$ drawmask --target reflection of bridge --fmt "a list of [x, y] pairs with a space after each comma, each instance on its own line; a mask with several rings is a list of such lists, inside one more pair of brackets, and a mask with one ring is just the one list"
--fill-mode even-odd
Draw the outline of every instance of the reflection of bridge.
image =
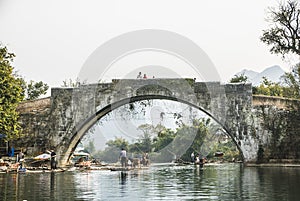
[[58, 158], [60, 165], [65, 165], [73, 151], [88, 129], [106, 114], [123, 105], [142, 100], [153, 99], [165, 99], [185, 103], [202, 111], [217, 121], [223, 128], [236, 144], [246, 162], [256, 160], [259, 144], [264, 144], [269, 142], [266, 136], [267, 131], [262, 127], [259, 108], [277, 105], [279, 109], [285, 109], [294, 105], [298, 106], [300, 102], [262, 96], [252, 96], [252, 89], [251, 84], [230, 84], [222, 85], [218, 82], [195, 82], [191, 79], [149, 79], [147, 80], [114, 80], [110, 83], [84, 85], [77, 88], [53, 88], [51, 92], [51, 97], [21, 104], [19, 108], [21, 115], [21, 121], [25, 132], [33, 135], [38, 139], [34, 142], [39, 146], [47, 148], [53, 147], [57, 150]]

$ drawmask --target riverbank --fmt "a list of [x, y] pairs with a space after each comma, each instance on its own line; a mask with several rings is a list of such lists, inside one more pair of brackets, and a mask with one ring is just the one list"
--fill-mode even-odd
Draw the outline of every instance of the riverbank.
[[259, 163], [261, 164], [253, 163], [245, 163], [245, 166], [250, 167], [300, 167], [300, 164], [296, 163]]

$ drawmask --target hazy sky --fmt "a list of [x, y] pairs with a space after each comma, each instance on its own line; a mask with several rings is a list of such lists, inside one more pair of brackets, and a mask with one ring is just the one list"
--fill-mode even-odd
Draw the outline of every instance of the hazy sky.
[[[267, 28], [268, 24], [265, 20], [268, 7], [277, 5], [278, 0], [249, 0], [245, 1], [237, 0], [218, 1], [200, 0], [181, 1], [177, 0], [153, 0], [149, 1], [139, 0], [109, 0], [105, 1], [97, 0], [90, 1], [66, 0], [62, 1], [54, 0], [28, 0], [24, 1], [10, 0], [0, 0], [0, 41], [16, 54], [15, 67], [27, 80], [33, 79], [37, 81], [41, 80], [52, 86], [60, 86], [63, 80], [71, 78], [75, 79], [84, 63], [97, 47], [109, 40], [124, 33], [144, 29], [157, 29], [166, 30], [180, 34], [195, 42], [210, 58], [216, 67], [223, 81], [227, 81], [237, 72], [245, 68], [261, 72], [266, 66], [279, 65], [287, 70], [289, 64], [282, 62], [280, 57], [269, 53], [269, 48], [258, 39], [262, 34], [262, 30]], [[181, 76], [194, 76], [189, 74], [183, 69]], [[142, 65], [153, 64], [145, 59]], [[123, 77], [115, 69], [116, 77]], [[139, 55], [135, 55], [137, 60], [144, 59]], [[141, 66], [135, 66], [133, 61], [132, 68]], [[132, 71], [128, 66], [128, 72]], [[167, 60], [170, 58], [161, 58]]]

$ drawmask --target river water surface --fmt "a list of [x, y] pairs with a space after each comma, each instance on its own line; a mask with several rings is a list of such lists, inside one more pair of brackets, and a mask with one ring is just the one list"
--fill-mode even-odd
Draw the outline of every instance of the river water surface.
[[0, 200], [8, 201], [17, 200], [39, 201], [46, 200], [124, 200], [233, 200], [276, 200], [280, 201], [287, 200], [300, 200], [300, 167], [245, 167], [241, 164], [206, 165], [202, 171], [198, 166], [191, 165], [183, 166], [165, 165], [152, 165], [149, 169], [143, 170], [135, 170], [127, 172], [107, 171], [69, 172], [55, 173], [40, 173], [0, 174]]

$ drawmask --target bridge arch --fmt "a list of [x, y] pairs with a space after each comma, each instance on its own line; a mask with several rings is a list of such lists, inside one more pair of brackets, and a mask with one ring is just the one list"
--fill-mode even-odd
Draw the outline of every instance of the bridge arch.
[[[287, 125], [296, 110], [299, 110], [299, 100], [295, 100], [262, 96], [252, 95], [252, 88], [251, 84], [222, 84], [214, 82], [197, 82], [188, 80], [190, 90], [186, 90], [186, 86], [182, 86], [182, 82], [185, 83], [187, 79], [153, 79], [139, 80], [114, 80], [110, 83], [87, 84], [81, 87], [69, 88], [51, 88], [51, 97], [32, 102], [24, 102], [18, 108], [21, 126], [28, 134], [15, 141], [19, 146], [28, 147], [28, 153], [35, 154], [50, 148], [56, 150], [59, 166], [64, 166], [68, 160], [70, 155], [86, 131], [97, 121], [103, 116], [116, 108], [126, 104], [141, 100], [152, 99], [160, 99], [171, 100], [189, 105], [208, 115], [222, 126], [225, 133], [233, 139], [233, 141], [239, 149], [245, 163], [257, 162], [259, 150], [259, 146], [269, 146], [272, 138], [273, 134], [265, 125], [263, 115], [274, 115], [268, 112], [269, 110], [275, 114], [280, 116], [283, 120], [282, 124]], [[288, 127], [289, 131], [293, 136], [297, 131], [298, 119], [295, 119], [293, 130]], [[147, 87], [154, 84], [165, 87]], [[39, 143], [37, 147], [33, 143], [33, 139]]]
[[244, 160], [244, 154], [239, 143], [238, 143], [233, 135], [229, 131], [221, 122], [221, 121], [209, 112], [202, 107], [195, 104], [179, 98], [171, 96], [161, 95], [138, 95], [122, 99], [115, 102], [107, 105], [104, 107], [97, 110], [95, 114], [90, 115], [86, 120], [75, 126], [75, 129], [70, 138], [69, 145], [66, 149], [62, 151], [63, 155], [62, 154], [58, 162], [63, 165], [67, 164], [73, 152], [82, 138], [86, 135], [87, 131], [99, 120], [107, 114], [118, 108], [127, 104], [145, 100], [169, 100], [185, 104], [190, 106], [204, 113], [211, 118], [220, 125], [225, 132], [233, 141], [237, 147], [241, 155], [243, 162]]

